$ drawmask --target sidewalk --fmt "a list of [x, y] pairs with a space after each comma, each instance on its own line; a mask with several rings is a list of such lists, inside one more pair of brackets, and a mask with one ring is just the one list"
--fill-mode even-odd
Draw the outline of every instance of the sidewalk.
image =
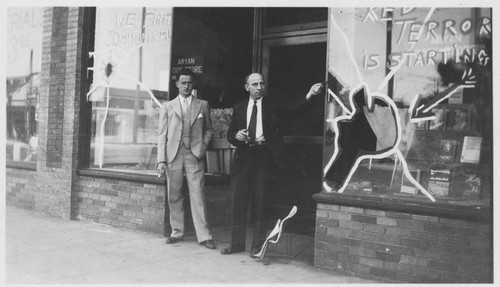
[[7, 205], [6, 210], [6, 284], [34, 284], [38, 283], [63, 284], [90, 284], [97, 283], [130, 284], [219, 283], [233, 284], [238, 283], [321, 283], [325, 284], [342, 283], [376, 283], [378, 282], [348, 276], [328, 270], [324, 270], [292, 260], [291, 262], [270, 258], [270, 264], [266, 265], [249, 257], [248, 252], [224, 256], [220, 254], [220, 250], [225, 244], [217, 241], [218, 237], [214, 233], [214, 238], [217, 244], [217, 250], [210, 250], [198, 245], [193, 237], [188, 237], [184, 242], [166, 246], [164, 237], [80, 221], [72, 221], [49, 217]]

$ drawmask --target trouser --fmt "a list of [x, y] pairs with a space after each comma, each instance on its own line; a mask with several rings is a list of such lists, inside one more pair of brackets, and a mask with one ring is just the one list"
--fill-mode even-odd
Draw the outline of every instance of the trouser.
[[238, 172], [233, 176], [231, 181], [232, 197], [232, 221], [231, 244], [234, 246], [245, 247], [246, 237], [246, 225], [248, 205], [251, 204], [252, 208], [252, 216], [254, 224], [254, 231], [252, 243], [252, 247], [258, 247], [265, 241], [266, 231], [266, 226], [264, 222], [264, 205], [270, 184], [271, 174], [273, 164], [270, 152], [266, 146], [255, 146], [249, 148], [248, 153], [247, 160]]
[[172, 230], [171, 236], [179, 238], [184, 236], [184, 209], [183, 205], [184, 197], [182, 192], [183, 182], [183, 170], [185, 173], [188, 185], [191, 211], [198, 243], [212, 238], [207, 226], [204, 192], [204, 160], [196, 158], [189, 149], [187, 149], [181, 144], [178, 153], [172, 162], [167, 165], [167, 183], [168, 203], [170, 214], [170, 222]]

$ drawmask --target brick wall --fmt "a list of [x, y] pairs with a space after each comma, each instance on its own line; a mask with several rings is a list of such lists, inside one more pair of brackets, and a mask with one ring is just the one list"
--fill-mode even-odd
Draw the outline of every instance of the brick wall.
[[73, 194], [75, 204], [73, 210], [73, 218], [141, 231], [159, 234], [164, 234], [165, 192], [165, 185], [160, 185], [136, 182], [131, 182], [122, 180], [87, 177], [82, 176], [79, 181], [75, 184]]
[[54, 8], [53, 10], [50, 29], [51, 35], [50, 60], [48, 82], [48, 102], [47, 107], [48, 111], [46, 124], [48, 132], [46, 136], [46, 161], [45, 163], [47, 167], [58, 168], [62, 168], [63, 137], [65, 102], [65, 78], [61, 76], [66, 74], [67, 61], [66, 52], [67, 48], [68, 26], [68, 7]]
[[[73, 188], [73, 201], [72, 218], [82, 220], [104, 224], [163, 235], [170, 235], [168, 208], [166, 201], [166, 189], [165, 185], [143, 183], [116, 179], [96, 178], [88, 176], [80, 176]], [[212, 227], [230, 226], [230, 206], [229, 185], [225, 183], [206, 183], [205, 188], [208, 224]], [[190, 211], [189, 200], [186, 189], [185, 205], [185, 221], [187, 233], [194, 232]]]
[[336, 270], [359, 276], [392, 282], [441, 283], [482, 283], [493, 282], [493, 256], [491, 223], [472, 222], [431, 216], [377, 210], [320, 203], [317, 207], [315, 254], [315, 266]]
[[79, 77], [81, 66], [78, 56], [81, 52], [81, 46], [83, 19], [83, 9], [76, 7], [54, 7], [45, 9], [44, 13], [41, 88], [38, 131], [39, 135], [39, 146], [36, 178], [37, 186], [37, 191], [35, 195], [35, 209], [54, 216], [70, 219], [71, 211], [71, 192], [73, 181], [76, 175], [77, 151], [78, 144], [80, 89]]
[[34, 179], [36, 175], [36, 171], [32, 170], [21, 169], [15, 168], [6, 168], [6, 204], [15, 206], [26, 209], [35, 210], [35, 193], [37, 189], [35, 185]]

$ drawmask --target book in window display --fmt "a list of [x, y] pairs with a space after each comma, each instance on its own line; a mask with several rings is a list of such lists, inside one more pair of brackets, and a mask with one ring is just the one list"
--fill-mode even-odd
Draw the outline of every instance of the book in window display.
[[432, 109], [432, 113], [434, 113], [435, 117], [435, 119], [430, 121], [429, 124], [429, 130], [444, 130], [446, 117], [445, 116], [445, 110], [443, 109]]
[[411, 128], [414, 130], [427, 130], [428, 124], [428, 122], [424, 121], [419, 121], [421, 122], [411, 123]]
[[218, 158], [217, 151], [207, 151], [206, 153], [206, 157], [207, 173], [212, 174], [216, 174], [220, 173], [220, 166]]
[[465, 181], [466, 187], [464, 190], [464, 196], [467, 197], [479, 197], [480, 193], [481, 183], [481, 179], [479, 175], [477, 174], [468, 174], [466, 177]]
[[435, 166], [430, 168], [429, 184], [428, 189], [429, 193], [436, 197], [445, 197], [449, 195], [449, 191], [451, 174], [451, 170], [443, 166]]
[[463, 104], [463, 89], [459, 89], [452, 93], [448, 99], [448, 103], [451, 104]]
[[481, 149], [482, 137], [466, 136], [465, 135], [463, 142], [462, 152], [461, 155], [460, 162], [465, 163], [471, 163], [475, 164], [479, 163]]
[[475, 109], [472, 109], [469, 114], [469, 131], [474, 132], [478, 132], [480, 129], [478, 125], [478, 117], [477, 113]]
[[[401, 176], [402, 177], [401, 186], [401, 190], [400, 190], [402, 194], [409, 194], [414, 195], [418, 194], [418, 190], [416, 186], [411, 182], [408, 179], [403, 173]], [[416, 170], [414, 171], [410, 171], [410, 173], [417, 182], [420, 182], [420, 176], [421, 172], [420, 170]]]
[[230, 168], [235, 150], [234, 148], [229, 148], [227, 149], [222, 149], [210, 150], [206, 152], [206, 159], [207, 173], [212, 174], [220, 175], [221, 174], [230, 174]]
[[453, 169], [452, 177], [451, 181], [452, 183], [450, 189], [457, 197], [461, 197], [467, 199], [476, 199], [480, 197], [481, 190], [482, 186], [482, 180], [479, 167], [475, 165], [461, 165]]
[[230, 174], [230, 167], [232, 162], [233, 156], [235, 149], [229, 148], [230, 149], [225, 149], [218, 151], [222, 154], [221, 167], [221, 172], [225, 173], [226, 174]]
[[456, 151], [457, 141], [453, 140], [447, 140], [443, 139], [440, 143], [439, 152], [438, 154], [441, 161], [444, 162], [454, 162], [455, 154]]
[[227, 139], [227, 130], [228, 132], [230, 121], [231, 123], [233, 108], [227, 108], [225, 109], [211, 109], [211, 115], [212, 125], [214, 130], [214, 134], [212, 140], [213, 148], [229, 148], [230, 144]]
[[469, 129], [469, 113], [467, 109], [455, 109], [453, 110], [449, 110], [447, 114], [446, 126], [446, 130], [461, 131], [468, 131]]

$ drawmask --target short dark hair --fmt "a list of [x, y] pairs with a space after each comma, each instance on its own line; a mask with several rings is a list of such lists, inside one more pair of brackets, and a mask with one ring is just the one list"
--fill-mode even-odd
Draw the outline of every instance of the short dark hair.
[[177, 81], [179, 80], [181, 75], [190, 76], [191, 76], [193, 80], [195, 79], [195, 75], [190, 69], [186, 68], [183, 68], [178, 72], [176, 77]]

